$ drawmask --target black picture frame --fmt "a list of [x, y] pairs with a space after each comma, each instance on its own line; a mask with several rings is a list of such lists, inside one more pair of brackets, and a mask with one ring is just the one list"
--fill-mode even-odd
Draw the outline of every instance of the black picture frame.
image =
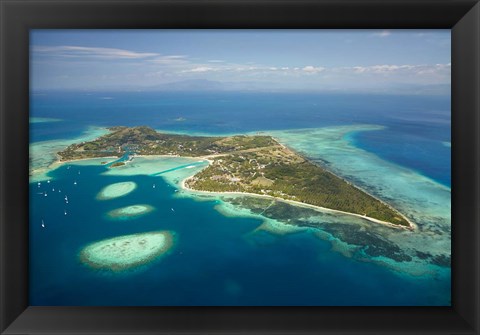
[[[444, 0], [398, 1], [354, 0], [298, 1], [200, 0], [194, 1], [70, 0], [0, 0], [1, 45], [0, 184], [0, 250], [1, 254], [0, 283], [0, 333], [5, 334], [175, 334], [304, 334], [479, 334], [479, 244], [479, 168], [480, 22], [480, 3], [472, 0]], [[452, 307], [274, 307], [174, 307], [28, 307], [28, 182], [29, 40], [29, 31], [33, 28], [340, 28], [452, 28], [452, 287]]]

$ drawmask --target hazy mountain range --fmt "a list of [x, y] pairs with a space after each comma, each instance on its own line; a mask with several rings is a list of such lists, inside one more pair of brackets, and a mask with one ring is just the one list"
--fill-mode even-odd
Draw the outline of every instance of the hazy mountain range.
[[[451, 90], [451, 84], [441, 84], [429, 85], [421, 84], [415, 85], [402, 83], [387, 85], [380, 85], [377, 87], [370, 87], [363, 89], [347, 87], [317, 87], [313, 86], [308, 88], [291, 86], [293, 85], [287, 81], [281, 83], [277, 82], [241, 81], [243, 82], [225, 82], [202, 79], [197, 79], [193, 80], [186, 80], [160, 84], [150, 86], [136, 87], [124, 85], [112, 87], [107, 87], [87, 89], [67, 89], [66, 91], [133, 91], [142, 91], [153, 92], [157, 91], [174, 92], [179, 92], [183, 91], [188, 92], [219, 92], [223, 91], [230, 92], [307, 92], [330, 93], [361, 93], [384, 94], [412, 94], [419, 95], [423, 94], [432, 95], [449, 95]], [[61, 91], [57, 89], [53, 91]]]

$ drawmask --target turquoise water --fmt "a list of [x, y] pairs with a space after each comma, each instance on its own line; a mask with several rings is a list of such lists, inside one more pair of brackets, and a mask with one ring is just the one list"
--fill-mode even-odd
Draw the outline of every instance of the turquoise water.
[[[51, 141], [80, 139], [89, 126], [105, 126], [112, 109], [119, 109], [115, 122], [123, 125], [146, 124], [150, 119], [155, 128], [218, 134], [239, 131], [243, 133], [265, 131], [289, 146], [394, 205], [418, 225], [418, 230], [411, 232], [380, 226], [355, 217], [328, 214], [264, 200], [247, 203], [240, 197], [203, 196], [193, 195], [180, 189], [177, 182], [204, 167], [206, 162], [181, 158], [135, 159], [124, 167], [112, 169], [96, 160], [68, 164], [48, 169], [39, 186], [35, 177], [31, 181], [30, 238], [30, 305], [129, 305], [162, 306], [185, 305], [246, 305], [397, 306], [450, 305], [450, 191], [449, 148], [444, 143], [450, 141], [448, 99], [440, 97], [393, 98], [395, 112], [385, 115], [386, 97], [355, 96], [348, 102], [341, 96], [286, 96], [256, 95], [202, 96], [195, 94], [179, 100], [176, 94], [156, 101], [150, 93], [146, 96], [116, 97], [109, 101], [64, 95], [33, 100], [32, 117], [62, 118], [63, 121], [35, 123], [31, 127], [32, 139], [44, 150], [57, 147]], [[175, 243], [170, 252], [162, 258], [129, 271], [117, 272], [94, 270], [81, 263], [78, 256], [83, 247], [93, 242], [121, 235], [164, 230], [175, 232]], [[111, 183], [134, 181], [138, 187], [126, 196], [104, 201], [96, 200], [96, 194]], [[107, 216], [109, 211], [137, 204], [153, 206], [154, 210], [130, 220], [115, 220]], [[172, 116], [195, 120], [186, 125], [179, 125], [168, 119]], [[186, 113], [191, 104], [208, 113]], [[227, 107], [230, 113], [228, 119], [222, 111]], [[106, 109], [104, 104], [121, 100]], [[137, 112], [132, 116], [128, 111], [135, 108]], [[39, 166], [47, 163], [35, 160]], [[417, 150], [408, 150], [412, 144]]]

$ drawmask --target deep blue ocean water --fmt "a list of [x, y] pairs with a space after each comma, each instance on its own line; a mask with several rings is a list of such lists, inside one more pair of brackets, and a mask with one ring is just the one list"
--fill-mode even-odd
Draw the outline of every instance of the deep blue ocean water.
[[[449, 305], [450, 281], [401, 274], [371, 263], [359, 262], [332, 251], [329, 243], [304, 233], [278, 237], [263, 232], [250, 238], [249, 233], [261, 223], [258, 219], [226, 217], [214, 210], [215, 201], [197, 202], [191, 199], [174, 199], [174, 189], [159, 178], [150, 176], [119, 177], [99, 175], [107, 168], [103, 166], [63, 166], [49, 174], [55, 179], [49, 184], [31, 183], [30, 268], [30, 305]], [[450, 101], [449, 97], [429, 96], [342, 95], [262, 93], [156, 93], [152, 92], [120, 93], [47, 92], [31, 98], [31, 117], [59, 118], [64, 121], [31, 124], [31, 142], [78, 137], [90, 126], [146, 125], [163, 130], [217, 134], [358, 124], [373, 124], [386, 126], [384, 130], [358, 133], [351, 138], [356, 146], [397, 164], [413, 169], [445, 185], [450, 185], [450, 149], [443, 142], [450, 142]], [[171, 230], [176, 232], [176, 243], [170, 254], [162, 258], [152, 265], [119, 274], [92, 270], [79, 263], [78, 252], [87, 244], [105, 238], [155, 230]], [[134, 220], [116, 221], [104, 217], [107, 211], [133, 204], [150, 204], [156, 211]], [[135, 181], [139, 187], [127, 196], [107, 201], [97, 201], [95, 196], [102, 187], [118, 181]], [[63, 199], [66, 194], [70, 200], [67, 205]], [[40, 228], [41, 219], [48, 229]], [[49, 192], [48, 198], [38, 193]]]

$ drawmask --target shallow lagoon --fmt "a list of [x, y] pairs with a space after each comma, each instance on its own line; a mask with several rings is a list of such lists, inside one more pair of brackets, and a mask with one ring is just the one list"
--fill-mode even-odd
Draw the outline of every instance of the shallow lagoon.
[[[384, 126], [361, 124], [353, 126], [324, 125], [307, 130], [267, 131], [286, 144], [379, 197], [393, 204], [418, 225], [418, 231], [412, 232], [389, 228], [354, 217], [315, 211], [269, 200], [231, 195], [202, 194], [182, 190], [179, 184], [183, 179], [201, 170], [207, 163], [198, 159], [171, 157], [137, 157], [125, 166], [109, 169], [101, 164], [107, 159], [86, 160], [48, 167], [58, 145], [78, 141], [82, 135], [69, 140], [40, 144], [43, 149], [41, 156], [49, 157], [45, 162], [37, 161], [44, 174], [35, 173], [31, 180], [31, 251], [31, 305], [450, 305], [450, 188], [417, 170], [388, 161], [382, 156], [362, 147], [359, 134], [385, 131]], [[82, 249], [94, 242], [131, 234], [159, 231], [175, 231], [175, 249], [159, 262], [148, 262], [119, 273], [91, 269], [82, 264], [79, 256]], [[125, 196], [103, 201], [94, 198], [107, 185], [133, 181], [138, 187]], [[137, 204], [152, 206], [156, 210], [121, 223], [106, 214]], [[443, 142], [449, 139], [438, 139], [439, 147], [448, 148]], [[66, 194], [69, 200], [67, 205], [63, 199]], [[196, 131], [209, 133], [207, 128]], [[42, 219], [46, 228], [41, 227]]]
[[[442, 231], [432, 233], [427, 210], [421, 220], [416, 208], [403, 213], [417, 219], [420, 231], [410, 232], [376, 225], [368, 221], [346, 215], [333, 215], [265, 199], [230, 195], [200, 194], [181, 189], [178, 182], [203, 168], [207, 163], [197, 159], [170, 157], [139, 157], [125, 167], [109, 169], [101, 165], [98, 159], [75, 162], [62, 166], [51, 173], [52, 181], [49, 185], [61, 185], [64, 179], [78, 178], [78, 170], [83, 178], [99, 180], [90, 192], [81, 184], [82, 205], [94, 201], [89, 207], [91, 216], [96, 210], [107, 210], [95, 197], [102, 182], [107, 185], [134, 181], [139, 187], [125, 196], [109, 200], [113, 204], [107, 208], [128, 208], [133, 200], [147, 204], [158, 209], [154, 214], [128, 221], [128, 226], [114, 227], [105, 220], [96, 221], [96, 231], [108, 236], [159, 229], [172, 229], [178, 234], [178, 253], [162, 261], [162, 267], [158, 263], [144, 264], [126, 273], [114, 276], [99, 272], [88, 273], [84, 268], [75, 268], [82, 273], [79, 286], [91, 281], [123, 283], [140, 279], [153, 289], [153, 279], [160, 270], [167, 287], [173, 288], [172, 278], [179, 280], [176, 288], [182, 291], [182, 297], [170, 295], [156, 287], [160, 300], [144, 296], [144, 300], [137, 298], [130, 300], [138, 304], [180, 305], [203, 299], [212, 304], [276, 304], [278, 299], [273, 292], [286, 289], [286, 282], [278, 278], [289, 268], [288, 273], [303, 273], [299, 281], [290, 282], [305, 285], [309, 290], [292, 289], [295, 297], [290, 296], [285, 304], [351, 304], [363, 305], [367, 295], [371, 306], [393, 301], [398, 305], [436, 304], [448, 304], [449, 268], [435, 263], [435, 256], [449, 255], [447, 216], [435, 223]], [[215, 289], [212, 297], [207, 298], [186, 284], [212, 287], [206, 281], [211, 270], [222, 279], [225, 292]], [[83, 214], [85, 220], [81, 224], [85, 229], [81, 235], [73, 237], [79, 251], [93, 236], [88, 216]], [[345, 291], [354, 296], [353, 302], [345, 296], [336, 298], [325, 291], [332, 291], [334, 283], [352, 286]], [[50, 299], [66, 304], [78, 304], [85, 300], [64, 293]], [[348, 141], [339, 143], [323, 139], [323, 148], [341, 146], [350, 157], [357, 149], [348, 147]], [[49, 223], [52, 219], [45, 219], [48, 229], [33, 228], [41, 236], [58, 229], [65, 232], [65, 227], [50, 227]], [[373, 160], [376, 169], [397, 173], [396, 166]], [[417, 175], [412, 181], [429, 190], [436, 184]], [[195, 266], [196, 272], [178, 273], [179, 269], [184, 267], [183, 263], [202, 263], [203, 267]], [[345, 131], [328, 129], [327, 133], [338, 140]], [[351, 276], [359, 277], [358, 271], [364, 273], [362, 283], [351, 284]], [[413, 173], [400, 174], [396, 180], [411, 181]], [[269, 273], [249, 266], [252, 261], [259, 266], [271, 269]], [[418, 196], [403, 199], [403, 204], [414, 204]], [[241, 275], [235, 270], [232, 275], [231, 261], [243, 271]], [[119, 304], [130, 304], [127, 293], [124, 300], [113, 299]], [[91, 299], [101, 304], [109, 300], [104, 296]], [[271, 254], [274, 250], [284, 256], [274, 261]], [[69, 197], [71, 204], [78, 202], [73, 192]], [[69, 208], [69, 217], [81, 215]], [[44, 205], [55, 199], [40, 198]], [[252, 299], [252, 292], [245, 293], [246, 289], [256, 292], [256, 299]], [[322, 157], [327, 160], [334, 156], [323, 153]], [[270, 282], [269, 290], [259, 282]], [[69, 238], [60, 237], [63, 247]], [[321, 268], [330, 270], [330, 276], [324, 274]], [[394, 191], [386, 183], [384, 191]], [[121, 289], [113, 285], [107, 292]], [[196, 250], [187, 257], [185, 250]], [[259, 286], [254, 289], [250, 284], [252, 280]], [[402, 284], [401, 296], [395, 293]], [[439, 186], [440, 193], [446, 191], [445, 186]], [[196, 162], [195, 168], [185, 168]], [[305, 259], [297, 265], [299, 256]], [[339, 158], [340, 151], [332, 149]], [[428, 209], [436, 210], [433, 203]], [[378, 295], [367, 294], [375, 290]], [[326, 136], [322, 131], [318, 130], [319, 135]], [[83, 198], [89, 194], [92, 200]], [[360, 174], [365, 179], [369, 174]], [[75, 224], [69, 227], [75, 231]], [[352, 289], [360, 291], [353, 294]]]

